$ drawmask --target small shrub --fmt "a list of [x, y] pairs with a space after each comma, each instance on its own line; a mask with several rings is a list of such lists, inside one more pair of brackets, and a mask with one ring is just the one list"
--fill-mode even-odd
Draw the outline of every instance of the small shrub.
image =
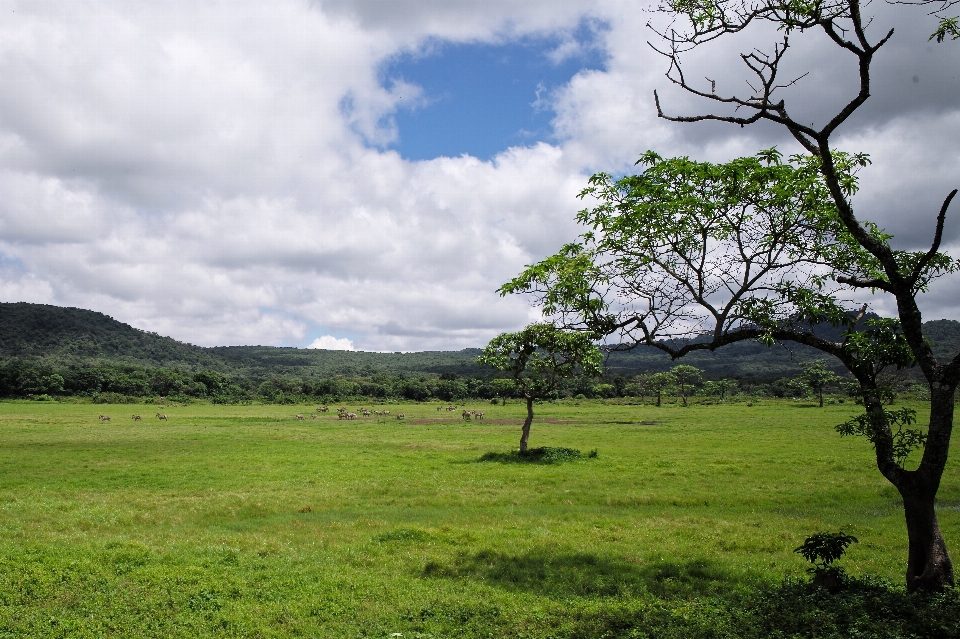
[[[549, 464], [584, 459], [584, 455], [580, 450], [576, 449], [560, 447], [540, 447], [528, 449], [524, 454], [517, 450], [509, 453], [487, 452], [477, 460], [481, 462], [492, 461], [503, 463], [534, 463]], [[597, 455], [589, 455], [594, 458]]]
[[804, 544], [794, 550], [812, 564], [808, 571], [813, 577], [812, 584], [825, 587], [829, 590], [836, 590], [844, 583], [846, 576], [845, 571], [839, 567], [832, 566], [832, 563], [843, 556], [850, 545], [858, 542], [857, 538], [842, 532], [836, 532], [820, 531], [806, 538]]
[[872, 577], [847, 577], [844, 588], [836, 592], [830, 592], [813, 584], [790, 580], [777, 587], [764, 587], [746, 596], [740, 604], [731, 606], [730, 629], [737, 629], [734, 636], [749, 639], [816, 637], [820, 639], [900, 639], [909, 637], [919, 639], [957, 639], [960, 635], [960, 626], [956, 621], [960, 612], [960, 589], [949, 589], [941, 593], [907, 593], [903, 587]]

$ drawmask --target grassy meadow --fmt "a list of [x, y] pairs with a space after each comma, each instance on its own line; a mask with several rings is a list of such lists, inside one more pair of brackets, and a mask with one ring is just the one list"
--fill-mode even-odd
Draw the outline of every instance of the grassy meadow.
[[[524, 406], [470, 405], [486, 413], [484, 421], [462, 422], [459, 412], [436, 411], [437, 403], [378, 406], [408, 416], [339, 421], [334, 412], [310, 420], [311, 406], [241, 406], [195, 405], [165, 408], [169, 421], [156, 420], [156, 406], [0, 402], [0, 637], [738, 637], [733, 603], [762, 587], [805, 576], [805, 562], [791, 551], [814, 531], [843, 529], [861, 539], [840, 563], [850, 572], [902, 582], [907, 540], [898, 496], [876, 470], [868, 441], [838, 437], [833, 427], [861, 409], [851, 404], [825, 406], [768, 400], [757, 404], [637, 406], [585, 402], [538, 405], [530, 445], [596, 449], [599, 456], [560, 464], [478, 461], [483, 454], [516, 449]], [[940, 490], [940, 520], [949, 548], [960, 553], [960, 480], [955, 453]]]

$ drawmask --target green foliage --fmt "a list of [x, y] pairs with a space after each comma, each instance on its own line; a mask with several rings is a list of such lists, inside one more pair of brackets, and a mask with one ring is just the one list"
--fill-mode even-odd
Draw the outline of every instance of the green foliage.
[[937, 29], [927, 40], [935, 40], [939, 43], [943, 43], [948, 38], [954, 40], [960, 39], [960, 16], [956, 17], [945, 17], [941, 18]]
[[594, 386], [592, 390], [594, 397], [607, 398], [611, 398], [617, 396], [617, 388], [612, 384], [602, 383]]
[[848, 576], [842, 567], [832, 566], [833, 562], [843, 556], [850, 545], [859, 542], [856, 538], [841, 531], [835, 533], [826, 531], [822, 531], [806, 538], [804, 544], [794, 550], [812, 564], [808, 571], [813, 577], [812, 583], [817, 586], [822, 586], [833, 592], [839, 591], [845, 584]]
[[483, 462], [493, 461], [503, 463], [530, 463], [551, 464], [597, 457], [596, 451], [592, 451], [587, 457], [580, 450], [564, 447], [539, 447], [530, 448], [525, 451], [513, 451], [509, 453], [487, 452], [477, 460]]
[[577, 375], [592, 377], [601, 375], [602, 355], [588, 333], [561, 330], [550, 324], [533, 324], [517, 333], [505, 333], [493, 338], [477, 359], [481, 366], [488, 366], [500, 371], [509, 373], [517, 388], [528, 398], [545, 398], [555, 391], [562, 380]]
[[798, 378], [798, 383], [813, 390], [819, 399], [819, 403], [822, 408], [823, 404], [823, 392], [826, 386], [838, 382], [841, 378], [832, 371], [826, 368], [825, 360], [816, 360], [812, 362], [805, 362], [801, 364], [803, 371]]
[[835, 561], [842, 557], [851, 544], [858, 543], [858, 539], [841, 531], [837, 532], [820, 531], [806, 538], [803, 544], [794, 550], [812, 564], [815, 570], [822, 570], [828, 568]]
[[733, 637], [740, 639], [795, 638], [844, 639], [957, 639], [960, 635], [960, 626], [956, 623], [960, 610], [960, 590], [950, 589], [938, 594], [909, 593], [885, 580], [869, 577], [855, 578], [847, 576], [842, 589], [834, 592], [797, 580], [787, 580], [778, 586], [765, 586], [744, 596], [737, 604], [730, 604], [733, 610], [729, 622]]
[[[698, 335], [691, 320], [719, 320], [721, 331], [760, 326], [772, 330], [784, 323], [845, 321], [850, 310], [840, 306], [822, 286], [840, 276], [881, 277], [877, 261], [857, 244], [837, 218], [835, 206], [819, 171], [819, 160], [809, 156], [793, 156], [786, 162], [774, 149], [724, 164], [701, 163], [685, 158], [664, 159], [651, 151], [642, 156], [643, 173], [614, 180], [609, 174], [595, 174], [581, 196], [596, 199], [599, 205], [581, 211], [577, 220], [589, 229], [578, 243], [565, 245], [558, 254], [528, 268], [500, 289], [501, 294], [533, 292], [546, 313], [568, 316], [600, 334], [616, 332], [637, 343]], [[866, 156], [836, 153], [836, 161], [846, 192], [856, 191], [856, 170], [868, 163]], [[821, 268], [826, 263], [834, 270], [800, 279], [800, 266]], [[875, 227], [869, 227], [874, 239], [884, 242], [889, 238]], [[764, 288], [774, 294], [759, 294]]]
[[[915, 450], [923, 448], [926, 442], [927, 436], [923, 431], [906, 427], [916, 422], [916, 411], [911, 408], [905, 407], [897, 410], [883, 409], [885, 428], [892, 434], [892, 453], [895, 461], [902, 469], [910, 454]], [[879, 429], [866, 413], [862, 413], [835, 427], [840, 436], [862, 436], [867, 438], [874, 446], [885, 437], [885, 433]]]
[[703, 390], [705, 394], [718, 397], [719, 401], [724, 401], [727, 396], [737, 389], [738, 383], [735, 379], [710, 380], [704, 383]]
[[679, 390], [684, 406], [688, 404], [687, 400], [688, 394], [692, 394], [696, 388], [702, 381], [702, 371], [690, 365], [681, 364], [673, 367], [670, 372], [673, 378], [674, 383]]

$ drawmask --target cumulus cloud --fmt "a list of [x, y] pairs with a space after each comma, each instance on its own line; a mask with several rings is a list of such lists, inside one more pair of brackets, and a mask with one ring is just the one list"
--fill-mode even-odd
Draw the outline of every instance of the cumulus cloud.
[[309, 344], [306, 348], [312, 349], [355, 351], [355, 349], [352, 341], [346, 338], [337, 338], [331, 335], [323, 335]]
[[[578, 194], [592, 171], [626, 172], [644, 149], [719, 161], [777, 143], [786, 151], [797, 145], [777, 128], [671, 124], [656, 117], [651, 92], [659, 87], [673, 113], [701, 112], [706, 105], [666, 86], [664, 60], [647, 46], [649, 14], [624, 1], [444, 1], [282, 0], [271, 4], [171, 2], [140, 4], [106, 0], [94, 4], [10, 2], [0, 29], [0, 274], [0, 298], [93, 308], [139, 327], [195, 343], [304, 345], [319, 332], [352, 336], [350, 344], [364, 350], [456, 349], [482, 345], [498, 332], [516, 329], [537, 316], [523, 298], [499, 298], [495, 289], [524, 267], [577, 236]], [[465, 156], [410, 162], [383, 147], [397, 136], [394, 113], [424, 98], [417, 85], [385, 82], [378, 71], [393, 56], [445, 41], [498, 43], [532, 34], [560, 34], [556, 59], [575, 53], [574, 32], [586, 22], [604, 25], [594, 43], [605, 48], [605, 68], [581, 73], [550, 94], [555, 138], [505, 150], [488, 162]], [[838, 144], [872, 153], [876, 164], [863, 174], [857, 213], [890, 229], [910, 247], [922, 245], [943, 195], [959, 182], [960, 137], [955, 46], [927, 44], [923, 11], [880, 5], [878, 22], [900, 22], [890, 51], [881, 50], [870, 108], [843, 130]], [[795, 69], [815, 71], [787, 96], [814, 120], [847, 98], [849, 70], [831, 48], [797, 39]], [[691, 77], [710, 76], [721, 89], [741, 90], [744, 80], [735, 40], [689, 58]], [[955, 303], [936, 289], [930, 295], [930, 313], [956, 313]], [[951, 222], [948, 240], [957, 247], [960, 230]]]

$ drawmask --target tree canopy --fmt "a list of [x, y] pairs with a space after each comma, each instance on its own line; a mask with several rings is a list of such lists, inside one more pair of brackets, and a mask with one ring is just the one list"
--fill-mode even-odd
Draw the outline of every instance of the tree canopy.
[[[960, 270], [960, 261], [941, 250], [944, 222], [956, 189], [947, 194], [935, 219], [930, 248], [920, 252], [896, 247], [878, 225], [854, 215], [852, 199], [857, 190], [857, 174], [871, 162], [866, 155], [833, 149], [833, 134], [870, 98], [873, 57], [893, 36], [892, 30], [873, 39], [859, 0], [670, 0], [660, 8], [673, 19], [659, 49], [669, 62], [667, 80], [718, 108], [717, 112], [678, 116], [668, 114], [655, 93], [658, 116], [676, 122], [720, 121], [745, 126], [764, 120], [784, 127], [804, 151], [785, 157], [774, 148], [718, 165], [646, 152], [639, 160], [642, 173], [617, 179], [603, 173], [594, 175], [581, 196], [597, 203], [579, 213], [578, 221], [588, 229], [579, 238], [501, 287], [501, 293], [532, 293], [545, 312], [562, 325], [608, 336], [615, 350], [653, 345], [674, 358], [747, 340], [799, 342], [838, 358], [860, 384], [865, 411], [861, 421], [842, 432], [867, 436], [874, 446], [879, 471], [897, 488], [903, 499], [909, 542], [906, 582], [909, 589], [939, 589], [954, 583], [952, 566], [933, 506], [947, 458], [953, 422], [953, 397], [960, 379], [960, 355], [941, 363], [924, 335], [918, 298], [934, 279]], [[815, 31], [822, 33], [844, 53], [853, 56], [859, 72], [849, 100], [820, 126], [796, 119], [789, 104], [776, 93], [790, 83], [778, 79], [791, 39]], [[755, 78], [747, 98], [700, 89], [689, 82], [680, 61], [685, 53], [708, 41], [739, 33], [762, 21], [775, 25], [780, 40], [765, 52], [755, 47], [740, 56]], [[905, 418], [883, 408], [880, 378], [886, 369], [917, 365], [931, 387], [931, 408], [927, 438], [895, 436]], [[896, 304], [897, 318], [866, 319], [869, 294], [888, 294]], [[918, 469], [907, 470], [902, 447], [926, 444]], [[844, 329], [837, 341], [818, 335], [812, 328], [823, 321]], [[940, 21], [946, 38], [951, 28]]]
[[533, 416], [533, 402], [538, 399], [548, 397], [555, 391], [562, 380], [573, 375], [597, 376], [601, 374], [602, 354], [593, 342], [590, 333], [561, 330], [548, 323], [531, 324], [517, 333], [505, 333], [493, 338], [478, 358], [478, 363], [509, 373], [516, 387], [526, 400], [527, 408], [527, 417], [523, 426], [519, 452], [526, 453]]

